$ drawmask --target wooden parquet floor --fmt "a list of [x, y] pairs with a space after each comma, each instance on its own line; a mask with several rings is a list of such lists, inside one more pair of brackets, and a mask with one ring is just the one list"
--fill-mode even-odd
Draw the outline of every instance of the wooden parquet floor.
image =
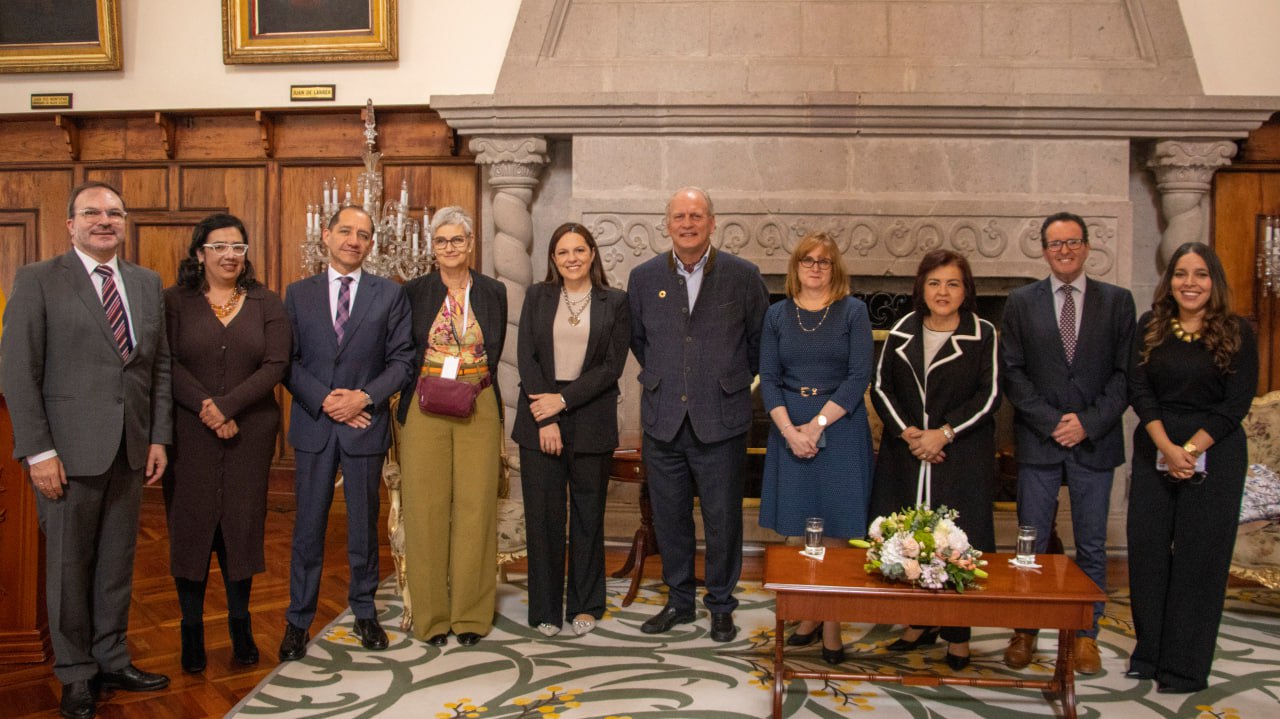
[[[129, 639], [135, 664], [146, 670], [168, 674], [172, 682], [166, 691], [146, 693], [113, 692], [98, 703], [98, 716], [108, 719], [220, 717], [245, 696], [277, 665], [277, 649], [282, 636], [289, 594], [288, 576], [293, 513], [291, 503], [270, 501], [266, 531], [266, 572], [255, 576], [252, 598], [254, 634], [262, 657], [257, 666], [243, 667], [233, 662], [226, 627], [226, 605], [217, 564], [214, 559], [205, 603], [207, 667], [201, 674], [185, 674], [180, 667], [179, 610], [175, 589], [168, 568], [168, 539], [160, 492], [147, 490], [143, 504], [135, 568]], [[0, 718], [57, 718], [61, 687], [52, 673], [52, 659], [41, 664], [0, 665]], [[345, 519], [337, 502], [331, 514], [319, 606], [311, 632], [313, 636], [346, 608], [347, 582]], [[743, 580], [759, 581], [763, 570], [760, 556], [744, 557]], [[1112, 586], [1122, 586], [1127, 582], [1125, 561], [1113, 559], [1108, 574]], [[623, 565], [625, 549], [609, 549], [606, 561], [609, 572]], [[382, 574], [389, 575], [393, 566], [385, 539], [381, 551]], [[646, 564], [647, 577], [660, 577], [661, 563], [655, 556]], [[521, 573], [525, 566], [518, 562], [508, 569]]]

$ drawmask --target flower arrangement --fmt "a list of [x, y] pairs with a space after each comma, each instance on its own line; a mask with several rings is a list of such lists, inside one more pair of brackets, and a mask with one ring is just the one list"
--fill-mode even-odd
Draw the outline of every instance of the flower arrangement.
[[938, 590], [952, 585], [957, 592], [962, 592], [989, 574], [980, 568], [988, 563], [981, 559], [982, 552], [970, 546], [967, 535], [954, 523], [960, 512], [942, 505], [935, 511], [924, 504], [874, 519], [868, 533], [870, 540], [852, 539], [849, 543], [853, 546], [868, 549], [865, 568], [868, 573], [878, 572], [890, 580], [910, 582], [914, 586]]

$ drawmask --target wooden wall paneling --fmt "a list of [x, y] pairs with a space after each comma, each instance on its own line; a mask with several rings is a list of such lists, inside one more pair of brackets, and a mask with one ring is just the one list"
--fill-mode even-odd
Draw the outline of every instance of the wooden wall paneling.
[[0, 663], [39, 663], [46, 659], [50, 651], [47, 623], [47, 608], [44, 600], [45, 562], [44, 544], [41, 540], [33, 491], [19, 462], [12, 458], [13, 444], [11, 419], [4, 397], [0, 394], [0, 542], [5, 558], [0, 565]]
[[[336, 178], [341, 188], [350, 183], [354, 199], [357, 178], [363, 167], [339, 164], [319, 165], [286, 165], [282, 164], [279, 171], [279, 243], [282, 287], [311, 274], [310, 270], [303, 267], [300, 248], [306, 237], [306, 209], [308, 204], [318, 204], [322, 201], [323, 183]], [[345, 190], [340, 189], [340, 201]]]
[[178, 264], [186, 255], [194, 225], [206, 215], [202, 213], [167, 213], [140, 213], [137, 217], [131, 216], [131, 231], [126, 246], [126, 256], [138, 264], [155, 271], [160, 275], [164, 288], [176, 283]]
[[11, 295], [14, 275], [19, 267], [34, 260], [39, 249], [36, 235], [37, 217], [35, 212], [26, 212], [0, 212], [0, 289], [6, 298]]
[[381, 110], [374, 107], [378, 133], [378, 145], [388, 157], [450, 157], [453, 150], [453, 131], [434, 111], [418, 111]]
[[177, 145], [179, 158], [185, 161], [198, 160], [224, 160], [237, 158], [260, 159], [264, 157], [259, 125], [250, 113], [244, 114], [203, 116], [194, 115], [175, 116], [178, 133]]
[[27, 258], [28, 262], [52, 257], [68, 251], [70, 247], [68, 231], [66, 227], [66, 203], [75, 178], [70, 167], [45, 170], [32, 169], [24, 170], [0, 171], [0, 211], [32, 212], [37, 216], [36, 233], [37, 248], [35, 254]]
[[63, 132], [54, 123], [54, 116], [43, 117], [5, 123], [3, 131], [4, 145], [4, 153], [0, 160], [7, 164], [37, 164], [53, 162], [66, 162], [70, 160]]
[[338, 114], [282, 114], [275, 118], [275, 157], [282, 160], [289, 159], [320, 158], [347, 160], [358, 159], [364, 149], [363, 124], [358, 110], [351, 109]]
[[1255, 271], [1255, 218], [1261, 195], [1260, 174], [1249, 172], [1219, 172], [1215, 178], [1214, 207], [1214, 248], [1223, 263], [1229, 284], [1233, 291], [1233, 310], [1239, 314], [1255, 317], [1253, 290]]
[[257, 279], [273, 289], [280, 289], [272, 283], [272, 271], [278, 246], [271, 243], [267, 231], [266, 168], [259, 166], [185, 166], [180, 168], [179, 193], [179, 209], [185, 212], [200, 212], [206, 215], [216, 212], [227, 212], [236, 216], [244, 223], [250, 246], [248, 257], [253, 262]]
[[130, 214], [141, 211], [163, 211], [172, 209], [170, 202], [170, 168], [166, 166], [134, 167], [129, 166], [115, 166], [111, 167], [90, 167], [85, 169], [84, 177], [85, 181], [98, 181], [107, 183], [119, 190], [123, 201]]

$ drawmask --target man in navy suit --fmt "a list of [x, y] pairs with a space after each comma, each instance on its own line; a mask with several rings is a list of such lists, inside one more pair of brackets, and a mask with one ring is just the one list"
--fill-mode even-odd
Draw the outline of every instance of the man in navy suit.
[[674, 248], [637, 266], [629, 277], [628, 294], [632, 318], [632, 350], [641, 365], [643, 452], [664, 579], [670, 590], [666, 607], [642, 625], [642, 632], [656, 634], [695, 620], [695, 526], [692, 516], [694, 493], [700, 498], [706, 550], [706, 606], [711, 614], [711, 639], [730, 642], [736, 634], [732, 613], [738, 603], [733, 594], [741, 569], [743, 487], [746, 465], [746, 433], [752, 418], [750, 387], [758, 368], [761, 331], [769, 296], [756, 266], [710, 246], [715, 223], [712, 201], [703, 189], [688, 187], [677, 192], [667, 204], [666, 227]]
[[316, 612], [328, 514], [333, 497], [335, 475], [341, 466], [347, 510], [350, 573], [349, 603], [355, 618], [355, 632], [366, 649], [383, 650], [389, 642], [378, 621], [373, 597], [379, 580], [377, 525], [382, 464], [391, 437], [388, 399], [409, 381], [413, 362], [409, 303], [399, 285], [361, 270], [374, 241], [372, 219], [360, 207], [345, 207], [332, 217], [322, 236], [331, 256], [327, 271], [291, 284], [286, 291], [286, 308], [293, 330], [293, 354], [286, 386], [293, 395], [288, 438], [296, 453], [295, 489], [297, 506], [290, 571], [290, 604], [286, 614], [287, 626], [279, 651], [280, 661], [296, 660], [305, 654], [309, 627]]
[[[1106, 537], [1110, 495], [1114, 469], [1125, 461], [1122, 416], [1127, 406], [1127, 372], [1135, 323], [1134, 300], [1128, 290], [1084, 276], [1089, 249], [1087, 225], [1081, 217], [1064, 211], [1045, 218], [1041, 228], [1042, 248], [1052, 276], [1011, 292], [1005, 307], [1000, 348], [1002, 390], [1015, 409], [1015, 433], [1018, 468], [1018, 524], [1037, 527], [1037, 553], [1046, 551], [1057, 510], [1059, 489], [1064, 482], [1068, 485], [1077, 564], [1103, 590], [1106, 586]], [[1096, 645], [1097, 625], [1104, 603], [1095, 604], [1093, 627], [1080, 632], [1075, 641], [1076, 670], [1084, 675], [1100, 672], [1100, 656]], [[1035, 630], [1017, 630], [1004, 654], [1006, 664], [1015, 669], [1027, 666], [1035, 650]]]

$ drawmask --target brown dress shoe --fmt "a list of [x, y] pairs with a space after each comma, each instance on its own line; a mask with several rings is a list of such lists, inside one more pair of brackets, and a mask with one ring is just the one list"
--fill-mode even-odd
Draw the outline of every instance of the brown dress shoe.
[[1031, 661], [1036, 649], [1037, 635], [1023, 632], [1015, 632], [1004, 652], [1004, 664], [1013, 669], [1021, 669], [1027, 666]]
[[1101, 671], [1101, 657], [1095, 639], [1083, 636], [1076, 636], [1073, 651], [1075, 672], [1084, 675], [1095, 675]]

